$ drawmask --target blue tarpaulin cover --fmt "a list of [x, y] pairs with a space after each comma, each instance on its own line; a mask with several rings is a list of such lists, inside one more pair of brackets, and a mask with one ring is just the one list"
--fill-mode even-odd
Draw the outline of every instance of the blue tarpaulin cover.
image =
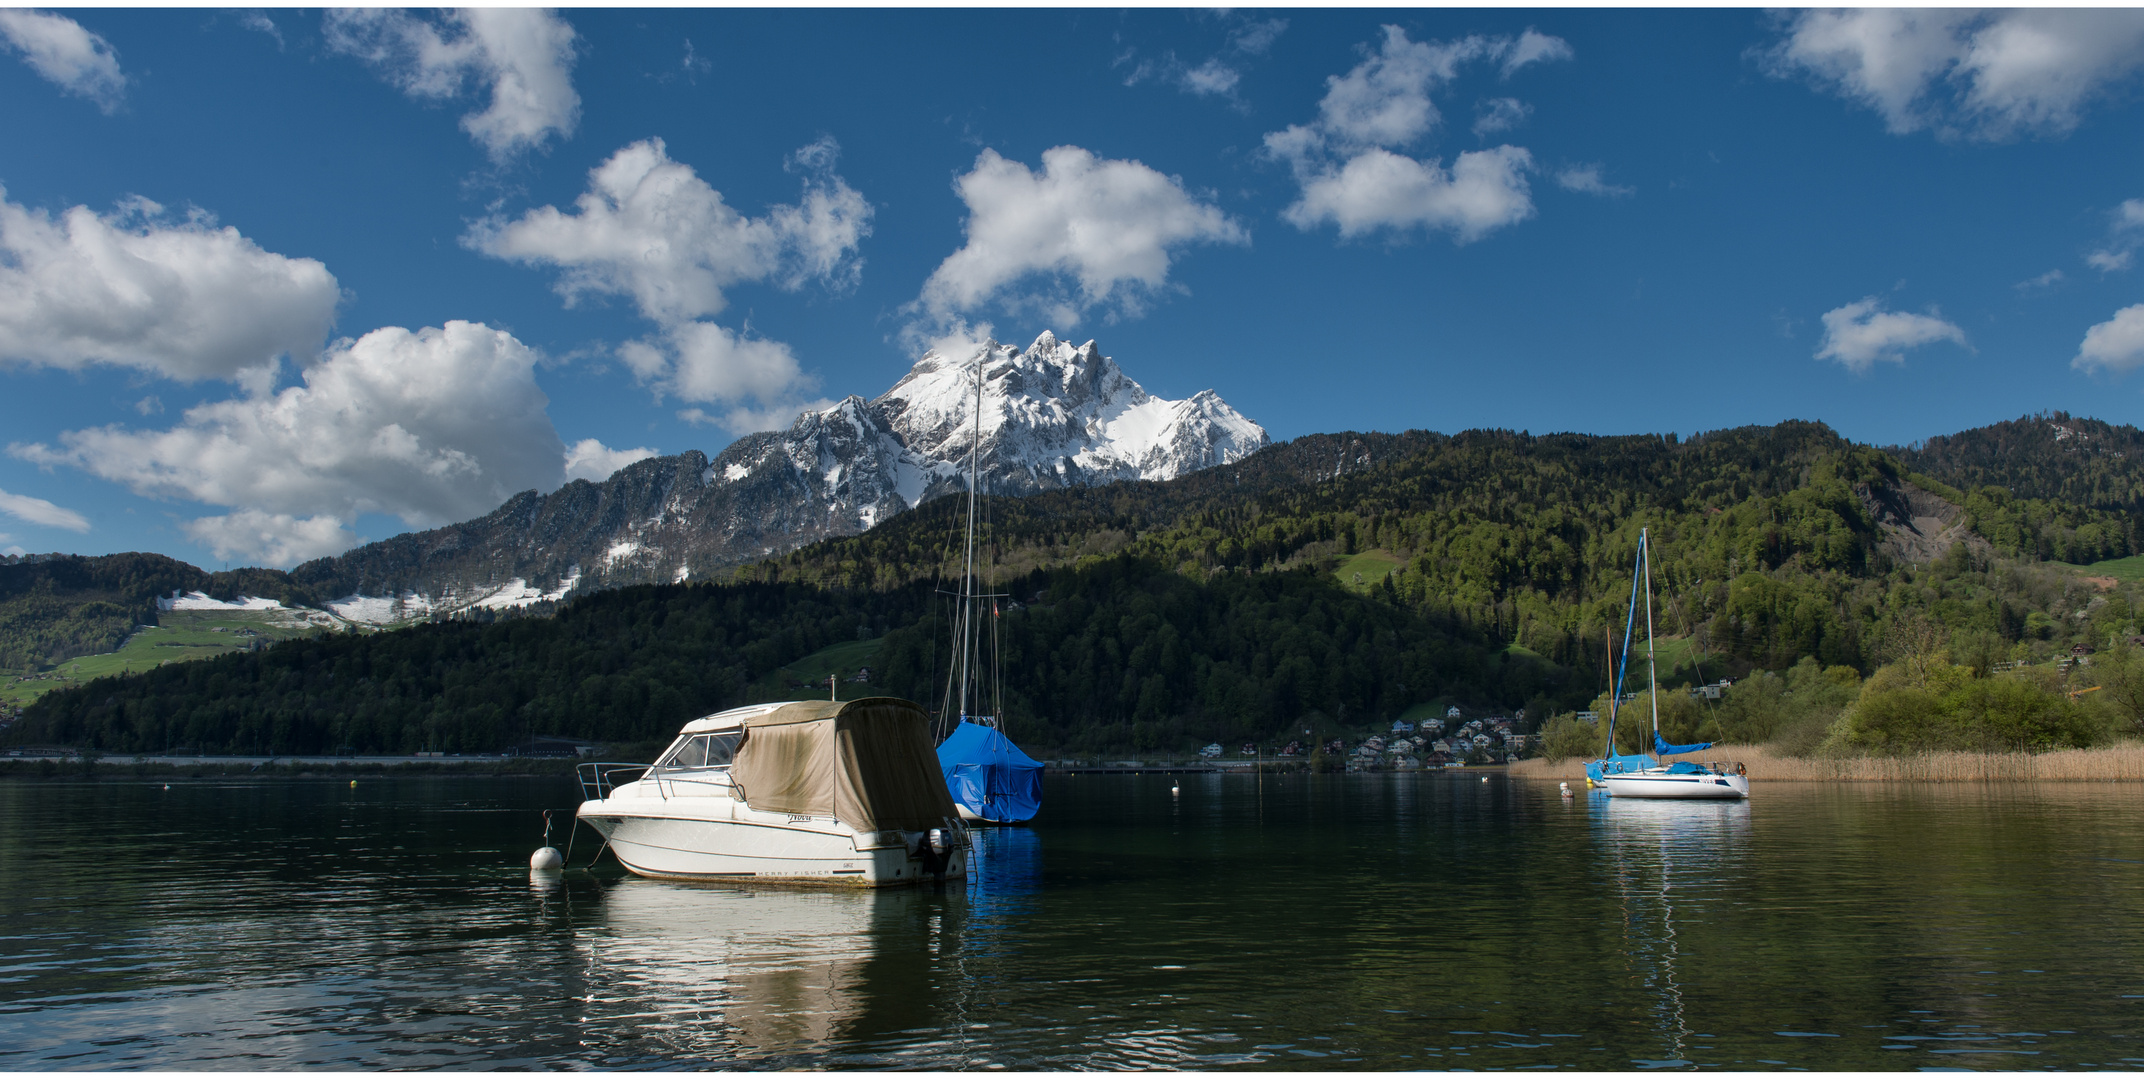
[[1655, 752], [1660, 755], [1673, 755], [1697, 752], [1710, 748], [1713, 744], [1709, 742], [1683, 745], [1669, 744], [1663, 741], [1659, 734], [1654, 732]]
[[1025, 821], [1033, 817], [1040, 809], [1042, 764], [1027, 755], [995, 728], [963, 720], [937, 750], [946, 784], [954, 800], [984, 819], [1001, 822]]

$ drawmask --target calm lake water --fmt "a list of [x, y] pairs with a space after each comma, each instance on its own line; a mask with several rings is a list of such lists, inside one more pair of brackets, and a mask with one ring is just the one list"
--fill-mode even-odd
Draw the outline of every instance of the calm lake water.
[[[0, 784], [0, 1069], [510, 1067], [1321, 1068], [2135, 1068], [2144, 1065], [2144, 790], [2135, 785], [1917, 786], [1763, 784], [1746, 805], [1560, 800], [1553, 784], [1437, 774], [1346, 777], [1050, 776], [1041, 825], [988, 831], [969, 885], [871, 894], [696, 887], [631, 879], [609, 861], [556, 883], [532, 881], [524, 860], [541, 839], [540, 808], [573, 805], [567, 781], [435, 780]], [[584, 864], [596, 846], [584, 830], [573, 859]]]

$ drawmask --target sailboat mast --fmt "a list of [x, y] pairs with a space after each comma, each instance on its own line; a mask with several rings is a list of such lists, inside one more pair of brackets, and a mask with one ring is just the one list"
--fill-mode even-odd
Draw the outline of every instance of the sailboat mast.
[[1654, 662], [1655, 646], [1651, 599], [1649, 538], [1647, 530], [1641, 528], [1641, 541], [1640, 548], [1644, 569], [1645, 591], [1645, 603], [1648, 625], [1648, 668], [1652, 726], [1656, 744], [1659, 740], [1657, 677], [1657, 668]]
[[969, 694], [975, 639], [973, 589], [978, 477], [984, 363], [987, 357], [987, 348], [978, 352], [976, 361], [975, 410], [969, 465], [966, 549], [962, 595], [962, 647], [959, 698], [960, 719], [965, 720], [969, 714]]

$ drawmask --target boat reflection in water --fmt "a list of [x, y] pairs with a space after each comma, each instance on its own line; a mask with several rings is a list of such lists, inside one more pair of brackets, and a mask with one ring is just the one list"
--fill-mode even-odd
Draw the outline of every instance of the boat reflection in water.
[[891, 914], [897, 919], [921, 899], [913, 892], [746, 889], [626, 878], [609, 886], [602, 900], [607, 931], [585, 935], [591, 1020], [640, 1042], [654, 1041], [685, 1061], [821, 1053], [848, 1036], [847, 1025], [862, 1008], [864, 970], [875, 954], [874, 922]]
[[[978, 837], [979, 855], [969, 883], [901, 890], [830, 890], [689, 883], [625, 877], [573, 902], [600, 904], [600, 925], [574, 935], [585, 960], [586, 1011], [581, 1029], [593, 1048], [607, 1044], [638, 1060], [667, 1058], [684, 1065], [746, 1062], [765, 1067], [887, 1066], [948, 1069], [985, 1066], [991, 1060], [973, 1041], [960, 1018], [1019, 948], [1021, 927], [1041, 886], [1039, 838], [1027, 830], [998, 830]], [[944, 1037], [919, 1041], [917, 1033], [936, 1030]]]
[[1750, 840], [1750, 806], [1745, 800], [1689, 802], [1595, 796], [1590, 800], [1596, 840], [1622, 921], [1628, 983], [1650, 997], [1662, 1056], [1633, 1062], [1641, 1068], [1687, 1068], [1706, 1033], [1691, 1030], [1687, 1005], [1704, 997], [1704, 987], [1719, 975], [1723, 960], [1691, 946], [1688, 930], [1705, 921], [1709, 907], [1726, 901]]

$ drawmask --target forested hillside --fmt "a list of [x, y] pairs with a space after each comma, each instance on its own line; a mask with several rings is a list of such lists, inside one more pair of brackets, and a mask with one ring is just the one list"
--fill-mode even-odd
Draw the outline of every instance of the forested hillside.
[[1930, 439], [1916, 446], [1891, 448], [1890, 452], [1910, 468], [1960, 488], [2000, 487], [2020, 498], [2056, 500], [2087, 507], [2119, 510], [2132, 515], [2144, 513], [2144, 430], [2053, 411]]
[[[993, 629], [1004, 648], [1005, 711], [1024, 741], [1046, 749], [1186, 747], [1221, 738], [1269, 738], [1307, 724], [1367, 727], [1431, 700], [1540, 715], [1581, 707], [1599, 693], [1607, 636], [1622, 624], [1639, 529], [1655, 537], [1655, 615], [1663, 634], [1689, 638], [1712, 667], [1661, 673], [1674, 681], [1811, 663], [1861, 678], [1933, 636], [1986, 670], [1998, 661], [2033, 660], [2134, 633], [2132, 586], [2089, 582], [2046, 559], [2083, 564], [2139, 551], [2136, 518], [2116, 510], [1951, 486], [1812, 423], [1672, 438], [1485, 433], [1320, 436], [1168, 483], [1139, 483], [983, 500], [984, 561], [1003, 600]], [[819, 544], [744, 570], [729, 584], [632, 588], [567, 602], [556, 619], [428, 626], [379, 635], [314, 639], [53, 693], [34, 705], [11, 738], [136, 751], [172, 744], [232, 750], [491, 750], [531, 733], [634, 741], [662, 737], [691, 715], [734, 704], [751, 682], [782, 664], [839, 641], [883, 636], [875, 684], [929, 703], [939, 698], [947, 652], [944, 596], [966, 500], [952, 497], [899, 516], [864, 535]]]

